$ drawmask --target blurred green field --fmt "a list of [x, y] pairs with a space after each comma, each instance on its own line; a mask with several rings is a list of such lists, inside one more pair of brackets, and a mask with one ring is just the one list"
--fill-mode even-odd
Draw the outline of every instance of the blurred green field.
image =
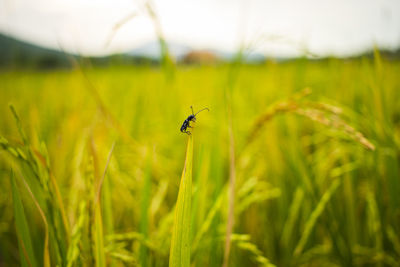
[[[192, 266], [221, 266], [225, 258], [227, 222], [233, 223], [229, 261], [230, 266], [358, 266], [399, 266], [400, 255], [400, 62], [381, 59], [377, 53], [374, 59], [312, 61], [305, 59], [281, 63], [269, 62], [262, 65], [177, 66], [170, 76], [158, 67], [132, 67], [89, 68], [49, 72], [11, 71], [0, 73], [0, 266], [46, 266], [68, 266], [168, 266], [175, 207], [188, 137], [179, 131], [182, 122], [190, 113], [190, 105], [196, 110], [209, 106], [210, 112], [199, 113], [193, 136], [193, 177], [190, 239]], [[100, 192], [100, 185], [109, 154], [110, 160]], [[11, 102], [20, 119], [16, 121], [9, 107]], [[229, 191], [234, 185], [234, 202], [229, 202]], [[235, 184], [228, 183], [234, 170]], [[230, 207], [234, 209], [233, 218], [228, 215]], [[100, 202], [101, 214], [96, 209]], [[115, 149], [110, 153], [114, 141]], [[45, 241], [48, 235], [48, 249]]]

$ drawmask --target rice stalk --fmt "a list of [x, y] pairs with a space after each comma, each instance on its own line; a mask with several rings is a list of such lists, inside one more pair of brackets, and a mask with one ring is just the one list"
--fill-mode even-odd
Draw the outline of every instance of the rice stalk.
[[140, 243], [141, 245], [145, 246], [152, 251], [156, 252], [161, 255], [163, 255], [163, 250], [162, 252], [158, 245], [147, 238], [141, 233], [137, 232], [128, 232], [126, 233], [114, 234], [106, 236], [106, 240], [108, 244], [107, 246], [107, 250], [110, 251], [110, 247], [114, 246], [114, 243], [120, 243], [124, 241], [136, 241]]
[[381, 222], [380, 220], [378, 207], [375, 198], [374, 193], [368, 187], [366, 196], [367, 206], [368, 207], [367, 211], [368, 217], [367, 215], [368, 221], [369, 231], [371, 236], [374, 237], [375, 241], [374, 239], [376, 253], [380, 253], [381, 252], [383, 247], [382, 236], [382, 229]]
[[255, 121], [246, 139], [244, 148], [246, 148], [259, 134], [261, 130], [265, 124], [276, 116], [283, 113], [289, 113], [294, 111], [298, 109], [299, 105], [298, 101], [299, 101], [304, 97], [308, 96], [311, 92], [308, 87], [299, 93], [294, 95], [290, 98], [285, 101], [279, 102], [273, 105], [265, 112], [259, 116]]
[[67, 267], [71, 267], [76, 265], [76, 262], [80, 254], [84, 254], [83, 253], [79, 247], [83, 233], [85, 223], [87, 220], [87, 215], [86, 211], [87, 207], [86, 201], [81, 200], [79, 207], [79, 215], [77, 221], [72, 230], [71, 236], [71, 240], [67, 253]]
[[329, 127], [329, 128], [334, 129], [342, 133], [354, 141], [359, 143], [369, 150], [375, 150], [375, 145], [372, 144], [362, 133], [358, 131], [352, 126], [347, 123], [338, 116], [327, 116], [327, 114], [320, 110], [312, 108], [306, 108], [301, 108], [296, 110], [295, 112], [300, 115], [304, 116], [312, 120]]
[[245, 234], [232, 234], [232, 241], [236, 243], [239, 248], [246, 251], [251, 253], [252, 255], [253, 260], [259, 264], [260, 266], [269, 267], [275, 267], [275, 265], [270, 262], [263, 254], [262, 252], [254, 243], [250, 242], [250, 236]]
[[343, 134], [347, 137], [360, 144], [369, 150], [375, 150], [375, 145], [365, 137], [362, 133], [358, 131], [352, 126], [341, 118], [342, 108], [328, 104], [319, 102], [301, 101], [304, 97], [308, 96], [311, 92], [311, 91], [308, 87], [302, 91], [286, 100], [273, 105], [264, 113], [257, 118], [254, 123], [246, 140], [243, 151], [250, 143], [254, 141], [265, 124], [279, 114], [288, 113], [298, 114], [299, 115], [305, 117], [337, 131]]

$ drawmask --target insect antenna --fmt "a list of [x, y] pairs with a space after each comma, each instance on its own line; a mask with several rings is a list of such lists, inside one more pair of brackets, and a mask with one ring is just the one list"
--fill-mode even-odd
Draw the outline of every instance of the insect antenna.
[[209, 108], [204, 108], [200, 110], [195, 114], [193, 115], [195, 116], [202, 111], [207, 110], [209, 111]]
[[193, 107], [191, 105], [190, 107], [192, 111], [192, 115], [194, 115]]

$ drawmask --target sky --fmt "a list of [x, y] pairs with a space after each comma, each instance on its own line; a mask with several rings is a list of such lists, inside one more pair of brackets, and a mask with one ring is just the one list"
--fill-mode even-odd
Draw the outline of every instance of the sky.
[[[361, 53], [375, 46], [388, 49], [394, 49], [400, 47], [400, 0], [297, 0], [179, 0], [152, 0], [152, 5], [160, 23], [165, 40], [199, 49], [215, 49], [232, 53], [243, 47], [270, 56], [296, 56], [305, 54], [346, 56]], [[103, 55], [130, 50], [156, 40], [157, 36], [153, 21], [145, 9], [146, 0], [0, 0], [0, 32], [49, 48], [61, 49], [73, 53], [88, 55]], [[120, 25], [117, 31], [112, 30], [125, 18], [132, 15], [131, 19]]]

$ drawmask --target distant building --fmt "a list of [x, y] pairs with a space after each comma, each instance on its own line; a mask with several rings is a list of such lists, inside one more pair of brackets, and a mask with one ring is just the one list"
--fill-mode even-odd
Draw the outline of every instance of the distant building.
[[218, 59], [217, 55], [210, 51], [204, 50], [194, 50], [189, 52], [184, 55], [181, 61], [184, 64], [192, 64], [207, 65], [211, 65], [215, 64], [219, 62], [219, 57]]

